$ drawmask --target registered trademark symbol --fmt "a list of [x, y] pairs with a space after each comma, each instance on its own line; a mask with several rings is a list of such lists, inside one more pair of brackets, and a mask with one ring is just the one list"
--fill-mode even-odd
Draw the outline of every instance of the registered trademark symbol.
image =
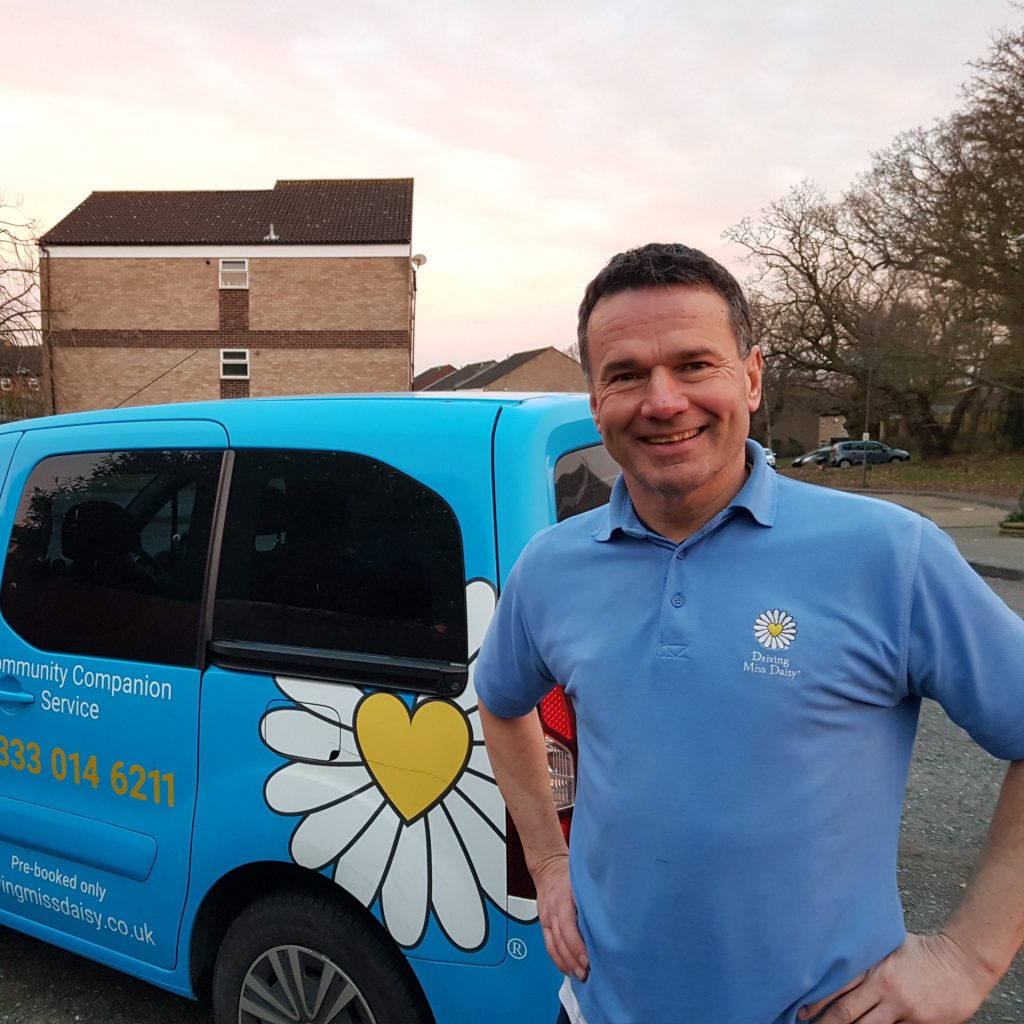
[[508, 941], [507, 946], [508, 953], [513, 959], [520, 960], [526, 958], [528, 951], [526, 943], [521, 939], [517, 938], [513, 938]]

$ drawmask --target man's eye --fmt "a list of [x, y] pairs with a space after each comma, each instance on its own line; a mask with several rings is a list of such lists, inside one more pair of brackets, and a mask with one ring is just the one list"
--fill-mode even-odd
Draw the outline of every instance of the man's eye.
[[697, 372], [708, 368], [709, 364], [702, 361], [684, 363], [681, 368], [684, 372], [689, 371]]
[[638, 374], [631, 371], [624, 371], [612, 375], [608, 382], [613, 383], [626, 382], [638, 379]]

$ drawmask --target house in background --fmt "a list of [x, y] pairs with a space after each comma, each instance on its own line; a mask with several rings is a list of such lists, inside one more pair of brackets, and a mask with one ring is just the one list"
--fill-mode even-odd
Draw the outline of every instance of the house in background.
[[455, 372], [455, 367], [450, 364], [443, 364], [443, 365], [431, 368], [418, 374], [413, 378], [412, 389], [414, 391], [422, 390], [435, 381]]
[[42, 385], [42, 348], [38, 345], [20, 345], [9, 343], [0, 342], [0, 423], [42, 415], [46, 410], [45, 397]]
[[198, 399], [354, 391], [407, 390], [411, 388], [417, 258], [411, 254], [413, 179], [277, 181], [273, 189], [248, 191], [95, 192], [40, 239], [40, 274], [44, 311], [42, 328], [52, 376], [51, 398], [56, 412]]
[[582, 369], [578, 362], [552, 346], [514, 354], [501, 361], [492, 360], [473, 363], [456, 370], [449, 366], [432, 368], [415, 377], [414, 390], [437, 391], [468, 390], [537, 392], [582, 392], [586, 390]]

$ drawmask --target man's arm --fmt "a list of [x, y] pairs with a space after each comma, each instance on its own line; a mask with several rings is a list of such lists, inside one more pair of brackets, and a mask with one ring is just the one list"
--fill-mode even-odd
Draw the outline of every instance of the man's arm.
[[527, 864], [537, 889], [538, 912], [548, 952], [561, 971], [585, 980], [589, 966], [584, 943], [578, 930], [576, 907], [569, 880], [568, 852], [552, 799], [544, 739], [539, 718], [534, 711], [522, 717], [505, 719], [494, 716], [479, 702], [479, 709], [489, 757], [500, 789], [521, 839]]
[[828, 1006], [819, 1024], [845, 1024], [863, 1019], [870, 1011], [872, 1024], [960, 1024], [970, 1018], [1008, 968], [1024, 939], [1024, 761], [1013, 761], [1008, 768], [978, 867], [957, 907], [939, 934], [926, 936], [908, 935], [905, 943], [849, 987], [801, 1010], [801, 1020], [812, 1020]]

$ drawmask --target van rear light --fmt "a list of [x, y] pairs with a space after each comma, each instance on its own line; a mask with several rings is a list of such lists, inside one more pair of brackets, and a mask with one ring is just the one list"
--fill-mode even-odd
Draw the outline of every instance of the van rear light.
[[[572, 810], [575, 802], [577, 749], [575, 712], [570, 700], [566, 697], [563, 685], [557, 685], [544, 697], [537, 709], [544, 733], [551, 791], [563, 835], [568, 844], [570, 838]], [[508, 889], [510, 895], [532, 899], [536, 898], [536, 891], [526, 865], [521, 843], [510, 816], [507, 816], [507, 847]]]
[[545, 737], [549, 774], [553, 798], [563, 826], [563, 830], [568, 840], [568, 820], [575, 801], [577, 749], [575, 711], [562, 685], [556, 685], [542, 700], [538, 709]]
[[539, 706], [539, 712], [545, 733], [565, 741], [573, 741], [575, 737], [575, 718], [572, 707], [565, 695], [564, 687], [557, 685], [543, 699]]
[[545, 741], [552, 794], [557, 812], [570, 811], [575, 801], [575, 765], [572, 753], [566, 746], [549, 736], [545, 736]]

